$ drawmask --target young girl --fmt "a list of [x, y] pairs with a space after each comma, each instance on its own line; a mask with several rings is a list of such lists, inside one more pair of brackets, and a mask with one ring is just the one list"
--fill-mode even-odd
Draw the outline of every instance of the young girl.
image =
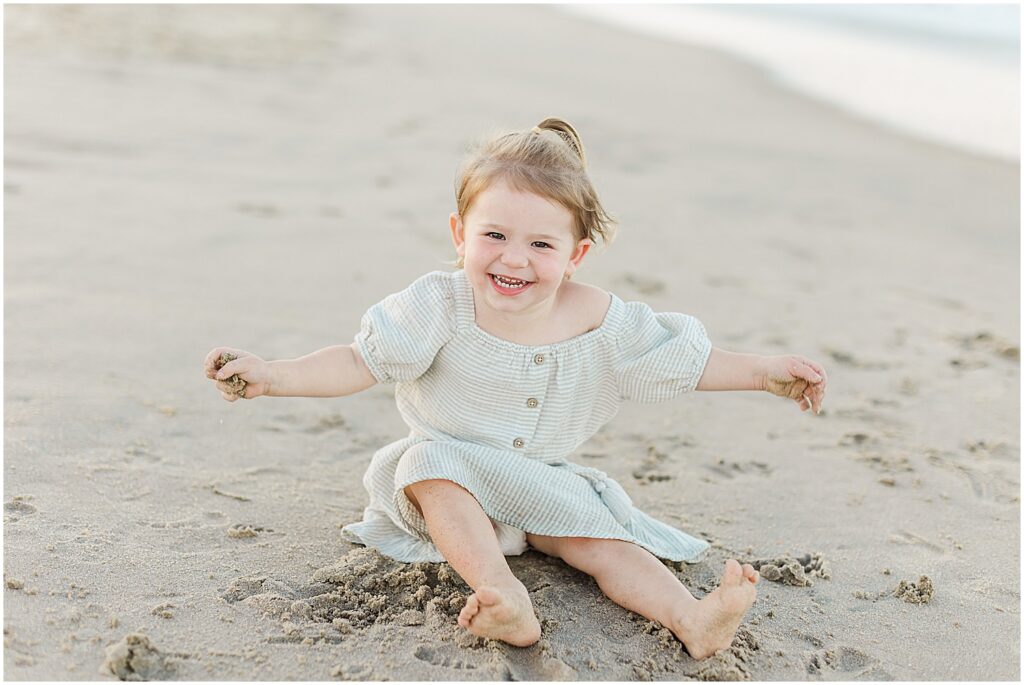
[[[411, 434], [377, 451], [363, 480], [370, 499], [362, 521], [344, 527], [345, 536], [400, 561], [448, 561], [473, 590], [457, 622], [473, 634], [525, 647], [538, 641], [541, 631], [525, 586], [512, 574], [505, 558], [533, 547], [593, 576], [604, 593], [616, 603], [670, 628], [697, 660], [729, 647], [741, 619], [755, 599], [758, 574], [751, 566], [727, 560], [718, 589], [698, 602], [659, 558], [696, 563], [710, 545], [636, 510], [622, 487], [603, 472], [568, 461], [573, 452], [615, 414], [622, 400], [660, 401], [694, 390], [764, 390], [794, 400], [802, 410], [820, 411], [827, 379], [821, 366], [798, 355], [766, 357], [713, 349], [699, 320], [683, 314], [653, 312], [645, 303], [623, 301], [599, 288], [570, 280], [597, 239], [610, 240], [613, 226], [587, 176], [583, 146], [574, 128], [562, 119], [547, 119], [532, 129], [500, 136], [477, 149], [460, 169], [450, 226], [459, 269], [428, 274], [368, 310], [353, 344], [328, 347], [298, 359], [268, 362], [241, 350], [216, 347], [205, 359], [205, 370], [228, 401], [264, 395], [334, 397], [356, 393], [378, 383], [396, 383], [396, 402]], [[238, 357], [218, 369], [223, 352]]]

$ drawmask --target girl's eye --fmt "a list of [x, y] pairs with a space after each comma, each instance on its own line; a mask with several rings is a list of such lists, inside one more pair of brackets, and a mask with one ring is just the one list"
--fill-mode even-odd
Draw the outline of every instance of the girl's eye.
[[542, 248], [549, 248], [552, 246], [551, 245], [545, 242], [539, 241], [535, 241], [535, 242], [531, 244], [535, 247]]
[[487, 237], [502, 240], [504, 240], [504, 236], [500, 233], [496, 232], [489, 232], [484, 235]]

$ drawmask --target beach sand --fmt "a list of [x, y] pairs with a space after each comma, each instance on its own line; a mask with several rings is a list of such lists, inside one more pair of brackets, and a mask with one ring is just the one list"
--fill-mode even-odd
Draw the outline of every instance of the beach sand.
[[[5, 11], [5, 199], [4, 674], [6, 679], [367, 680], [704, 680], [1020, 679], [1019, 168], [905, 138], [784, 90], [759, 69], [716, 52], [636, 36], [537, 6], [207, 6], [6, 6]], [[360, 479], [375, 449], [406, 434], [388, 386], [343, 399], [265, 399], [227, 404], [202, 373], [201, 360], [214, 345], [236, 346], [275, 360], [350, 341], [366, 308], [452, 258], [447, 226], [454, 173], [467, 142], [494, 129], [528, 127], [550, 114], [568, 118], [583, 135], [595, 184], [622, 225], [615, 245], [588, 258], [578, 277], [632, 300], [701, 317], [717, 347], [738, 351], [805, 354], [826, 364], [831, 381], [823, 415], [801, 414], [791, 402], [752, 393], [700, 393], [659, 405], [627, 405], [576, 457], [618, 479], [643, 511], [713, 542], [706, 562], [673, 568], [698, 597], [712, 590], [727, 557], [760, 563], [765, 579], [731, 650], [694, 662], [667, 630], [610, 603], [589, 577], [534, 551], [508, 561], [530, 591], [544, 630], [540, 643], [526, 650], [472, 637], [454, 623], [468, 589], [446, 564], [399, 564], [339, 538], [368, 502]]]

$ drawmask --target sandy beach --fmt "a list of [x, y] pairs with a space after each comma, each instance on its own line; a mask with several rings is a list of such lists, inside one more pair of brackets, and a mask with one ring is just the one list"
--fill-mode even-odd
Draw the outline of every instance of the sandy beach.
[[[5, 13], [4, 302], [4, 678], [12, 680], [1016, 680], [1020, 679], [1019, 166], [915, 141], [782, 89], [760, 69], [717, 52], [634, 35], [540, 6], [6, 6]], [[595, 185], [621, 226], [614, 245], [589, 257], [577, 278], [632, 300], [700, 317], [718, 348], [767, 354], [802, 353], [826, 364], [830, 388], [822, 416], [803, 415], [788, 401], [752, 393], [696, 393], [666, 404], [628, 405], [575, 458], [618, 479], [641, 510], [713, 543], [705, 562], [672, 567], [698, 598], [714, 588], [725, 558], [761, 563], [759, 597], [728, 651], [696, 663], [667, 629], [611, 604], [590, 578], [533, 550], [509, 562], [530, 592], [544, 631], [540, 644], [524, 649], [475, 638], [454, 623], [468, 588], [447, 564], [399, 564], [341, 539], [340, 526], [359, 519], [368, 499], [360, 480], [374, 450], [407, 434], [387, 385], [348, 398], [223, 401], [200, 367], [209, 349], [226, 344], [279, 360], [352, 340], [364, 310], [427, 271], [450, 268], [454, 172], [468, 142], [497, 129], [529, 127], [550, 114], [565, 117], [581, 131]]]

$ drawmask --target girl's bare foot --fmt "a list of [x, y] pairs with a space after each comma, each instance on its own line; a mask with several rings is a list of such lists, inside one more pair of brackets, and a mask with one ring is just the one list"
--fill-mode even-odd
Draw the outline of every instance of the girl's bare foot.
[[476, 636], [500, 640], [516, 646], [526, 647], [539, 641], [541, 631], [540, 626], [533, 612], [529, 597], [525, 589], [503, 588], [486, 586], [478, 588], [468, 599], [458, 618], [458, 624]]
[[735, 560], [730, 559], [726, 563], [719, 587], [702, 600], [689, 602], [676, 616], [671, 630], [684, 644], [691, 656], [699, 661], [729, 647], [742, 618], [756, 598], [756, 584], [759, 578], [758, 572], [748, 563], [742, 566]]

